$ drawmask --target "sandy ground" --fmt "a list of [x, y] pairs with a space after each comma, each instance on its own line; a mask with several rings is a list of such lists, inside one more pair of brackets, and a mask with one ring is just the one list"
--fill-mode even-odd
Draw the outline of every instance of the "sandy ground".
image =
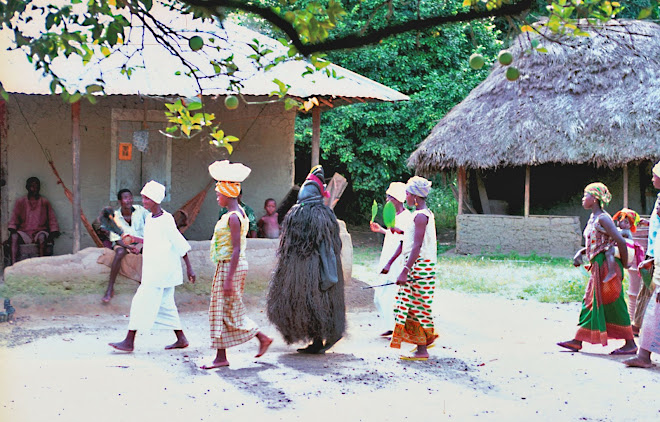
[[0, 323], [0, 421], [90, 421], [174, 420], [183, 417], [188, 421], [224, 420], [233, 421], [259, 417], [263, 420], [362, 421], [441, 420], [474, 421], [652, 421], [660, 419], [660, 369], [629, 369], [620, 363], [624, 358], [607, 355], [622, 343], [618, 340], [605, 347], [588, 345], [579, 353], [561, 352], [554, 342], [572, 338], [580, 304], [553, 305], [527, 301], [511, 301], [491, 295], [478, 296], [438, 290], [435, 305], [436, 328], [440, 335], [428, 362], [402, 362], [397, 356], [411, 349], [389, 349], [387, 341], [378, 337], [374, 309], [355, 307], [348, 315], [349, 329], [346, 337], [325, 355], [310, 356], [297, 354], [294, 347], [285, 344], [257, 306], [250, 306], [250, 315], [275, 341], [266, 355], [256, 360], [257, 340], [229, 350], [230, 367], [209, 371], [199, 370], [199, 365], [210, 362], [214, 353], [209, 347], [207, 314], [202, 311], [182, 312], [182, 320], [191, 346], [185, 350], [165, 351], [163, 346], [174, 341], [172, 332], [139, 333], [134, 354], [115, 352], [106, 343], [123, 339], [129, 318], [121, 313], [70, 315], [22, 315], [12, 324]]

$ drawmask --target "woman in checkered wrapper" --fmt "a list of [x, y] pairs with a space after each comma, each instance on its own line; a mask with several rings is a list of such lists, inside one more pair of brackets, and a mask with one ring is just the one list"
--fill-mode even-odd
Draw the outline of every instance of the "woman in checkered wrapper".
[[217, 180], [216, 191], [218, 205], [229, 209], [216, 224], [211, 244], [211, 259], [218, 264], [213, 279], [209, 312], [210, 330], [213, 349], [217, 350], [215, 359], [208, 365], [201, 366], [202, 370], [229, 366], [226, 354], [226, 349], [246, 342], [256, 337], [259, 342], [259, 349], [256, 357], [260, 357], [265, 353], [272, 342], [271, 338], [262, 333], [251, 319], [247, 317], [247, 311], [242, 299], [248, 267], [245, 253], [247, 241], [246, 237], [249, 226], [248, 216], [238, 203], [238, 197], [241, 191], [241, 182], [245, 180], [251, 171], [249, 168], [239, 163], [230, 163], [226, 160], [215, 162], [208, 167], [212, 177]]

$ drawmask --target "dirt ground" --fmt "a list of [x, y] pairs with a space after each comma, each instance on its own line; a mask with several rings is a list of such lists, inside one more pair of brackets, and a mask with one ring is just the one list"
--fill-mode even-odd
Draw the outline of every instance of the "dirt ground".
[[[15, 323], [0, 323], [0, 421], [93, 421], [173, 420], [182, 416], [189, 420], [247, 420], [258, 417], [262, 420], [365, 421], [438, 420], [477, 421], [651, 421], [660, 419], [660, 369], [629, 369], [620, 362], [625, 358], [607, 355], [622, 342], [616, 341], [605, 347], [588, 345], [579, 353], [561, 352], [554, 342], [572, 337], [580, 304], [544, 304], [532, 301], [513, 301], [490, 295], [471, 295], [441, 290], [436, 293], [435, 322], [440, 336], [427, 362], [403, 362], [398, 354], [410, 352], [410, 345], [399, 351], [388, 347], [388, 342], [378, 337], [377, 317], [371, 305], [371, 291], [360, 288], [366, 285], [356, 280], [347, 291], [349, 326], [347, 336], [325, 355], [309, 356], [295, 353], [296, 345], [286, 345], [264, 316], [261, 297], [248, 300], [250, 315], [275, 341], [265, 356], [256, 360], [257, 340], [228, 350], [231, 367], [208, 371], [199, 370], [199, 365], [210, 362], [214, 353], [209, 346], [207, 313], [201, 310], [183, 311], [181, 316], [191, 347], [167, 352], [162, 347], [175, 339], [171, 332], [155, 331], [137, 334], [136, 351], [130, 354], [113, 351], [106, 343], [123, 339], [128, 321], [128, 302], [122, 302], [108, 309], [97, 305], [80, 308], [85, 311], [62, 316], [32, 308], [18, 309]], [[354, 277], [367, 282], [370, 276], [358, 267], [354, 271]]]

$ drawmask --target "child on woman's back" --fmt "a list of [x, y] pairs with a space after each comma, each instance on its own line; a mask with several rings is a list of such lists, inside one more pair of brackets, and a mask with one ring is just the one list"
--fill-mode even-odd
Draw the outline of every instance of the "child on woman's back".
[[279, 237], [280, 233], [280, 226], [278, 220], [277, 205], [275, 200], [269, 197], [264, 204], [264, 209], [267, 213], [257, 222], [258, 232], [258, 237], [275, 239]]

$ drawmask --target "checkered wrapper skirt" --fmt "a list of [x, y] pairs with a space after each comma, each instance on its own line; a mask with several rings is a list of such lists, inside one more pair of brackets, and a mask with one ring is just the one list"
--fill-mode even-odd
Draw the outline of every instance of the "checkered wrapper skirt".
[[229, 297], [224, 297], [223, 284], [227, 277], [230, 263], [222, 261], [218, 262], [212, 285], [209, 315], [211, 340], [213, 349], [224, 349], [244, 343], [255, 337], [258, 331], [257, 325], [247, 315], [247, 311], [243, 301], [243, 295], [248, 266], [246, 259], [241, 259], [234, 274], [233, 287], [233, 294]]

